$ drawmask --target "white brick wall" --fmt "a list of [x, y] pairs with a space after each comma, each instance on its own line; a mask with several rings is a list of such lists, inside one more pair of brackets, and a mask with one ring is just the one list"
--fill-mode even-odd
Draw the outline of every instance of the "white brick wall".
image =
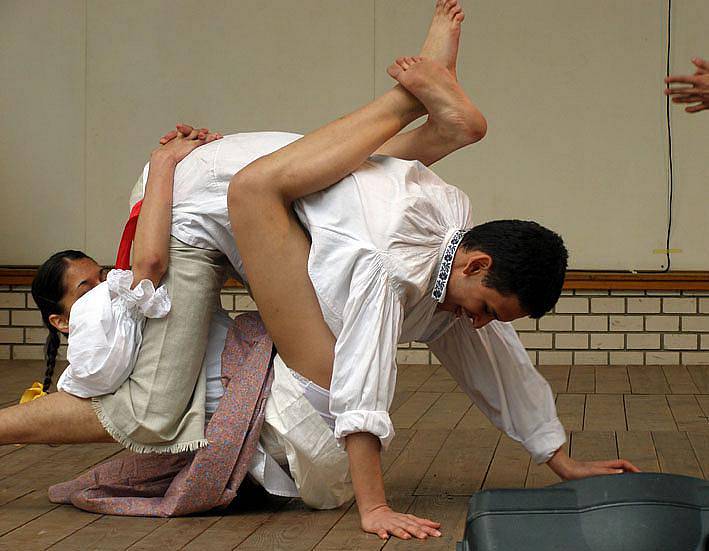
[[[709, 364], [709, 292], [607, 291], [565, 291], [554, 311], [538, 320], [527, 318], [514, 321], [514, 325], [534, 364], [540, 365], [569, 364], [586, 365], [630, 364], [637, 365], [690, 364]], [[27, 286], [0, 286], [0, 359], [42, 359], [46, 333]], [[254, 302], [243, 290], [229, 288], [222, 293], [222, 306], [234, 316], [240, 312], [256, 310]], [[423, 344], [401, 345], [396, 357], [400, 363], [439, 363]], [[65, 357], [65, 343], [60, 349], [60, 356]]]

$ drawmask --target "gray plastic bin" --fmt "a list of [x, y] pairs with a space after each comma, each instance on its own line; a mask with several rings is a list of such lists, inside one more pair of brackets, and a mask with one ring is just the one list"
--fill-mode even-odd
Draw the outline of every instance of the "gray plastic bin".
[[459, 551], [708, 551], [709, 517], [709, 483], [703, 480], [684, 476], [652, 473], [601, 476], [562, 483], [540, 489], [508, 489], [481, 491], [471, 497], [464, 539], [457, 547]]

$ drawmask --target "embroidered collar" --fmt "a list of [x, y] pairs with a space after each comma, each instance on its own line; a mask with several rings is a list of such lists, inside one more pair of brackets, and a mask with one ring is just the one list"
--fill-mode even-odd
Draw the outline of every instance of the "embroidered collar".
[[465, 233], [465, 230], [457, 230], [451, 237], [445, 248], [440, 264], [433, 290], [431, 295], [433, 299], [440, 303], [444, 301], [448, 282], [452, 267], [453, 259]]

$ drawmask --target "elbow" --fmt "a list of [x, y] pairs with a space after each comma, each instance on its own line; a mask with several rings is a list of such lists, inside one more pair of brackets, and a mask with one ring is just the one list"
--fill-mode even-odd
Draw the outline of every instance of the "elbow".
[[143, 259], [136, 261], [133, 267], [133, 272], [135, 277], [134, 284], [136, 284], [140, 281], [146, 279], [151, 280], [156, 287], [159, 284], [167, 271], [168, 265], [167, 259], [157, 254], [153, 254]]

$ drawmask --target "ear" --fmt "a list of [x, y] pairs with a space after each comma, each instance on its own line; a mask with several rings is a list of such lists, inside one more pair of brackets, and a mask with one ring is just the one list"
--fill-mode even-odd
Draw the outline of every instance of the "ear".
[[49, 323], [59, 331], [64, 334], [68, 333], [69, 324], [66, 316], [57, 314], [51, 314], [48, 318]]
[[466, 275], [477, 275], [485, 271], [489, 270], [492, 264], [492, 257], [486, 253], [478, 251], [472, 251], [466, 260], [466, 263], [463, 269], [463, 273]]

